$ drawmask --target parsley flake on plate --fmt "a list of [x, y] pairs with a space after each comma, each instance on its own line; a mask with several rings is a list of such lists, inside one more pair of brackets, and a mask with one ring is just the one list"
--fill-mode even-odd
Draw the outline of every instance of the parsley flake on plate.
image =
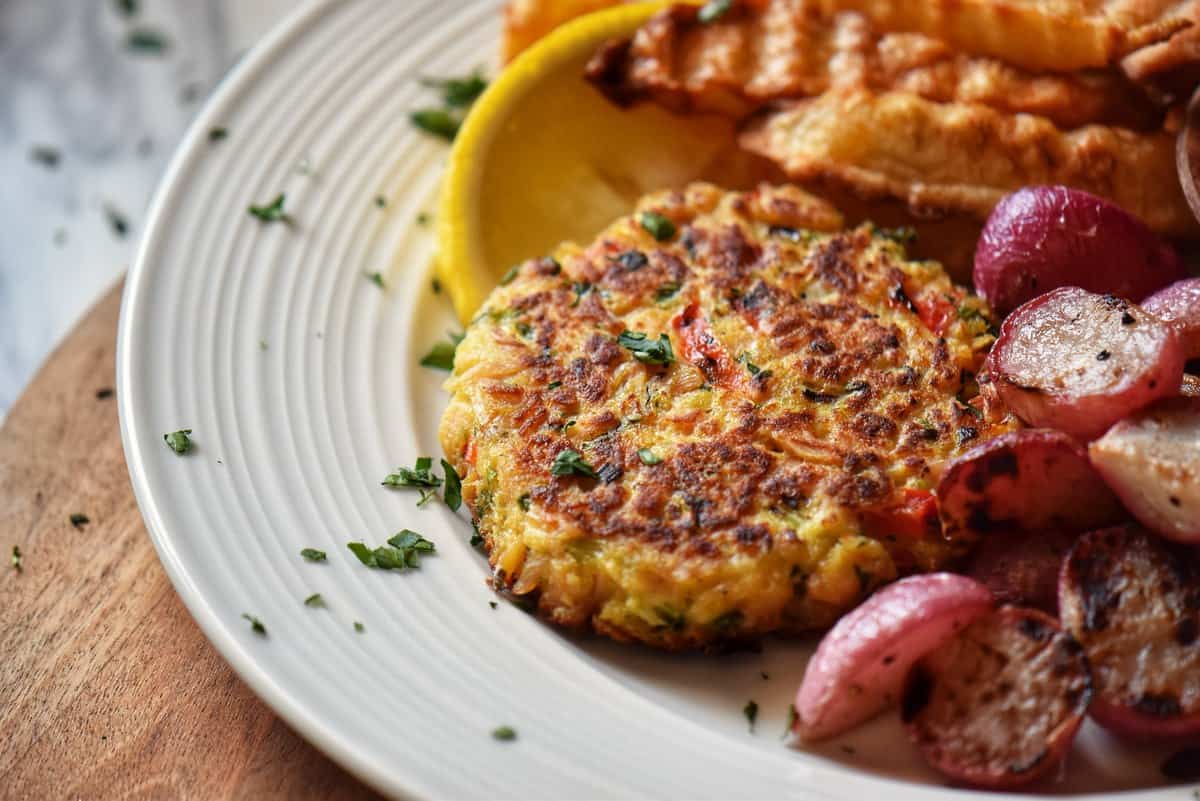
[[661, 242], [671, 239], [676, 234], [676, 226], [671, 220], [664, 216], [655, 212], [642, 212], [639, 216], [639, 223], [641, 227], [653, 236], [655, 240]]
[[494, 739], [502, 741], [512, 741], [517, 738], [517, 734], [514, 728], [507, 725], [503, 725], [494, 729], [491, 734]]
[[292, 219], [284, 210], [286, 195], [282, 192], [268, 205], [249, 205], [248, 213], [265, 223], [278, 222], [291, 223]]
[[315, 593], [304, 599], [304, 604], [309, 607], [324, 608], [325, 604], [323, 597], [320, 593]]
[[661, 334], [657, 340], [649, 339], [645, 333], [625, 330], [617, 339], [618, 343], [631, 352], [635, 359], [645, 364], [658, 365], [670, 365], [675, 359], [670, 341], [666, 334]]
[[223, 127], [214, 127], [208, 131], [208, 140], [213, 143], [224, 140], [228, 137], [228, 130]]
[[186, 454], [191, 448], [192, 444], [190, 439], [191, 429], [182, 429], [163, 435], [164, 440], [169, 448], [178, 455]]
[[261, 636], [266, 636], [267, 631], [263, 623], [257, 617], [247, 613], [243, 613], [241, 617], [249, 622], [253, 632]]
[[145, 54], [158, 55], [163, 53], [168, 49], [169, 43], [165, 36], [157, 31], [144, 28], [138, 28], [130, 31], [125, 40], [126, 49], [132, 52]]
[[22, 554], [19, 546], [13, 545], [11, 553], [11, 564], [12, 568], [19, 572], [23, 571], [22, 558]]
[[759, 708], [757, 703], [753, 700], [749, 700], [743, 708], [743, 714], [747, 720], [749, 729], [752, 733], [756, 722]]
[[450, 333], [450, 342], [439, 342], [434, 344], [430, 351], [420, 362], [421, 366], [448, 371], [453, 371], [455, 353], [458, 345], [463, 340], [463, 335]]
[[361, 542], [351, 542], [346, 545], [362, 563], [368, 567], [386, 570], [396, 569], [400, 570], [419, 567], [419, 555], [434, 552], [435, 544], [410, 530], [405, 529], [388, 539], [388, 544], [371, 549]]
[[316, 562], [327, 561], [327, 555], [325, 551], [312, 548], [305, 548], [300, 551], [300, 555], [308, 561]]
[[445, 109], [421, 109], [411, 113], [410, 118], [413, 125], [419, 129], [434, 136], [441, 138], [449, 142], [454, 140], [461, 125], [461, 120]]
[[413, 468], [399, 467], [396, 472], [386, 476], [382, 483], [384, 487], [397, 487], [436, 488], [442, 485], [442, 479], [432, 473], [432, 457], [417, 457]]
[[383, 276], [381, 272], [375, 271], [377, 272], [367, 273], [364, 275], [373, 283], [381, 289], [386, 289], [386, 288]]
[[365, 626], [359, 621], [354, 621], [353, 625], [356, 632], [359, 633], [363, 633], [365, 630]]
[[54, 169], [58, 167], [61, 160], [61, 152], [56, 148], [44, 145], [34, 145], [30, 151], [30, 156], [31, 160], [49, 169]]
[[420, 82], [423, 86], [441, 90], [443, 103], [447, 106], [457, 108], [469, 107], [480, 96], [489, 84], [478, 69], [463, 78], [447, 78], [443, 79], [429, 78], [422, 78]]
[[81, 528], [90, 522], [90, 518], [86, 514], [78, 513], [72, 513], [69, 517], [69, 521], [72, 526], [77, 529], [83, 529]]
[[550, 471], [553, 476], [564, 476], [577, 475], [595, 479], [600, 478], [594, 467], [584, 459], [580, 453], [572, 449], [565, 449], [559, 452], [552, 463]]

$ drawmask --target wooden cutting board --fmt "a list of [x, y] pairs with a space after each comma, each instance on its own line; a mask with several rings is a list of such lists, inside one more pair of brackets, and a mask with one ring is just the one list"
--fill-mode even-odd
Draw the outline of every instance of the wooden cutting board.
[[[298, 737], [239, 680], [198, 629], [168, 581], [146, 533], [130, 487], [120, 439], [116, 401], [99, 391], [112, 388], [120, 286], [113, 289], [53, 354], [14, 407], [0, 434], [0, 797], [15, 801], [145, 799], [370, 799], [378, 797]], [[23, 553], [20, 572], [9, 564], [14, 544]], [[85, 514], [91, 522], [72, 525], [72, 514]]]

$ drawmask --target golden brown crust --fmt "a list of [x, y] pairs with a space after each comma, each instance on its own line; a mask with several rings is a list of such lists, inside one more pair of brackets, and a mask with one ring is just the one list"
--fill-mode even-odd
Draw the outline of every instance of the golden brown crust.
[[758, 7], [740, 5], [708, 25], [697, 20], [697, 7], [677, 5], [655, 15], [629, 40], [614, 42], [602, 49], [589, 67], [589, 77], [617, 102], [624, 103], [646, 97], [676, 110], [714, 112], [740, 118], [773, 101], [811, 97], [834, 87], [908, 91], [933, 101], [977, 103], [1006, 112], [1039, 114], [1068, 129], [1090, 123], [1109, 123], [1142, 129], [1159, 125], [1163, 112], [1147, 95], [1115, 69], [1064, 74], [1033, 74], [994, 59], [956, 52], [940, 41], [918, 33], [877, 34], [862, 15], [849, 11], [830, 16], [820, 13], [818, 0], [773, 0]]
[[[942, 539], [928, 487], [962, 445], [1013, 427], [1012, 420], [977, 413], [959, 400], [990, 341], [986, 305], [951, 284], [937, 264], [906, 261], [902, 246], [867, 227], [841, 232], [838, 212], [790, 186], [729, 194], [703, 184], [650, 197], [640, 205], [672, 220], [678, 232], [659, 243], [632, 217], [618, 221], [586, 248], [564, 245], [554, 259], [526, 263], [512, 282], [495, 290], [459, 348], [440, 436], [448, 458], [459, 472], [500, 586], [537, 600], [539, 612], [554, 622], [672, 648], [703, 646], [767, 633], [825, 626], [877, 584], [906, 571], [938, 567], [957, 550]], [[669, 338], [675, 361], [666, 365], [641, 363], [617, 340], [626, 329]], [[552, 475], [551, 467], [569, 449], [601, 476]]]
[[1195, 237], [1198, 225], [1180, 190], [1176, 173], [1173, 138], [1164, 133], [1137, 133], [1109, 126], [1094, 125], [1063, 132], [1047, 120], [1029, 115], [1006, 115], [978, 105], [934, 103], [907, 92], [833, 91], [753, 121], [741, 137], [742, 146], [777, 163], [793, 180], [831, 179], [867, 196], [902, 198], [917, 214], [964, 211], [984, 220], [1001, 196], [1027, 185], [1064, 184], [1109, 198], [1162, 234]]

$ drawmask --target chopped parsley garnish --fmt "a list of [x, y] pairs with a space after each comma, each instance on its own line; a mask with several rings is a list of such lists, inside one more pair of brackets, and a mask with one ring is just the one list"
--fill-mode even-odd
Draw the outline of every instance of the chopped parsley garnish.
[[519, 273], [520, 265], [515, 265], [510, 267], [499, 280], [499, 286], [507, 285], [513, 281]]
[[557, 389], [562, 386], [562, 381], [554, 381], [547, 384], [547, 389], [551, 391]]
[[267, 636], [267, 631], [263, 623], [257, 617], [247, 613], [243, 613], [241, 617], [249, 622], [253, 632], [261, 636]]
[[442, 486], [442, 479], [432, 473], [432, 457], [418, 457], [413, 468], [399, 467], [395, 473], [390, 474], [383, 480], [382, 485], [389, 487], [405, 487], [436, 488]]
[[530, 493], [523, 493], [518, 499], [518, 505], [523, 511], [528, 512], [531, 507], [531, 497]]
[[147, 54], [162, 54], [168, 47], [168, 41], [164, 35], [156, 31], [149, 29], [139, 28], [131, 31], [126, 38], [125, 43], [127, 49], [132, 52]]
[[164, 440], [169, 448], [179, 455], [186, 454], [191, 448], [192, 444], [190, 439], [191, 429], [182, 429], [163, 435]]
[[716, 21], [728, 12], [732, 6], [734, 0], [710, 0], [698, 11], [697, 18], [700, 23], [707, 25]]
[[375, 197], [374, 203], [377, 207], [381, 209], [385, 208], [387, 204], [387, 200], [383, 195], [379, 195]]
[[577, 307], [584, 296], [591, 292], [593, 288], [592, 284], [588, 282], [577, 282], [570, 285], [576, 296], [571, 305], [572, 308]]
[[662, 463], [663, 459], [648, 448], [642, 448], [638, 450], [638, 455], [643, 464], [651, 466]]
[[35, 145], [30, 152], [30, 158], [35, 162], [49, 169], [54, 169], [58, 167], [61, 159], [61, 154], [59, 150], [50, 146], [40, 145]]
[[639, 223], [641, 227], [653, 236], [655, 240], [661, 242], [672, 238], [676, 232], [676, 226], [671, 220], [664, 216], [655, 212], [644, 212], [639, 215]]
[[636, 271], [648, 266], [648, 259], [644, 253], [638, 250], [630, 250], [622, 252], [611, 259], [618, 263], [627, 271]]
[[129, 17], [135, 16], [138, 12], [139, 8], [138, 0], [116, 0], [116, 4], [117, 8], [124, 16]]
[[488, 82], [478, 70], [465, 77], [441, 79], [421, 78], [421, 85], [440, 90], [442, 94], [442, 100], [446, 106], [454, 108], [462, 108], [470, 106], [483, 92], [488, 87]]
[[593, 466], [587, 462], [580, 453], [572, 449], [563, 449], [555, 458], [551, 466], [551, 476], [564, 476], [577, 475], [595, 479], [599, 477]]
[[494, 601], [489, 601], [489, 605], [493, 610], [497, 609], [499, 605], [498, 602]]
[[291, 219], [284, 210], [284, 206], [286, 197], [284, 193], [280, 193], [270, 204], [264, 206], [252, 205], [248, 207], [248, 213], [265, 223], [269, 223], [281, 221], [290, 225]]
[[788, 711], [785, 730], [781, 736], [781, 739], [793, 731], [796, 725], [798, 718], [794, 703], [790, 703], [788, 707]]
[[661, 334], [657, 340], [650, 340], [645, 333], [625, 330], [618, 338], [618, 344], [630, 350], [635, 359], [645, 364], [660, 365], [669, 365], [675, 361], [670, 341], [666, 334]]
[[213, 143], [226, 139], [228, 136], [228, 130], [224, 127], [214, 127], [208, 131], [208, 140]]
[[325, 603], [323, 598], [320, 593], [315, 593], [304, 599], [304, 604], [307, 606], [312, 607], [325, 608]]
[[448, 508], [454, 511], [458, 511], [462, 504], [461, 485], [461, 478], [452, 465], [443, 458], [441, 462], [445, 475], [445, 486], [443, 492], [443, 498]]
[[982, 317], [980, 310], [974, 307], [965, 305], [960, 305], [957, 310], [957, 315], [960, 320], [967, 321], [978, 319]]
[[381, 272], [374, 272], [365, 274], [367, 278], [381, 289], [386, 289], [386, 288], [383, 276]]
[[365, 626], [359, 621], [354, 621], [353, 625], [356, 632], [359, 633], [363, 633], [365, 630]]
[[316, 562], [327, 561], [327, 555], [325, 551], [312, 548], [305, 548], [300, 551], [300, 555], [308, 561]]
[[748, 722], [749, 730], [753, 731], [757, 719], [759, 707], [757, 703], [753, 700], [749, 700], [743, 708], [743, 713]]
[[12, 568], [19, 572], [23, 571], [22, 560], [22, 554], [19, 546], [15, 545], [12, 547], [11, 558], [11, 564]]
[[110, 204], [104, 205], [104, 212], [109, 224], [113, 231], [117, 236], [122, 238], [127, 235], [129, 228], [129, 222], [123, 213]]
[[453, 141], [461, 125], [461, 121], [454, 116], [449, 111], [442, 109], [421, 109], [411, 113], [410, 120], [420, 130], [448, 141]]
[[351, 542], [346, 545], [363, 564], [368, 567], [386, 570], [415, 568], [419, 567], [419, 555], [434, 552], [435, 548], [434, 544], [411, 530], [405, 529], [388, 539], [387, 543], [372, 550], [360, 542]]
[[89, 517], [85, 514], [79, 513], [74, 513], [69, 516], [69, 521], [72, 526], [77, 529], [82, 529], [82, 527], [91, 522]]
[[454, 365], [454, 359], [457, 346], [463, 340], [463, 335], [451, 333], [449, 342], [439, 342], [434, 344], [429, 353], [419, 362], [423, 366], [452, 372]]
[[750, 361], [749, 354], [744, 353], [736, 360], [744, 364], [748, 371], [752, 376], [756, 376], [762, 372], [761, 368]]
[[518, 733], [510, 726], [506, 725], [502, 725], [493, 730], [491, 735], [494, 739], [502, 741], [512, 741], [516, 739]]
[[681, 284], [675, 281], [671, 281], [663, 284], [655, 291], [655, 301], [661, 303], [673, 299], [678, 293], [681, 288]]
[[111, 388], [102, 388], [96, 391], [95, 396], [97, 400], [104, 400], [112, 398], [116, 392]]

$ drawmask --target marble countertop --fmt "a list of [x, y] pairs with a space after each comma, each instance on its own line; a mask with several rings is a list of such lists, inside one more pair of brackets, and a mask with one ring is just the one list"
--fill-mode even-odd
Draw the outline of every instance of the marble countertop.
[[4, 176], [0, 199], [0, 421], [46, 356], [94, 301], [126, 270], [141, 231], [146, 207], [175, 147], [205, 99], [240, 55], [303, 0], [8, 0], [0, 5], [0, 173]]

